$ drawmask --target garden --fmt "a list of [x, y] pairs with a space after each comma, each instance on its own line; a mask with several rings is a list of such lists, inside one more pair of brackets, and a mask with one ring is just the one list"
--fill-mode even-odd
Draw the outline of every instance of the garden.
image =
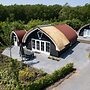
[[3, 90], [41, 90], [45, 88], [63, 78], [73, 71], [74, 70], [73, 65], [73, 63], [70, 63], [58, 70], [57, 70], [51, 74], [48, 74], [42, 71], [32, 67], [29, 67], [25, 64], [24, 64], [20, 61], [15, 60], [1, 54], [1, 53], [3, 49], [2, 47], [0, 50], [0, 88]]

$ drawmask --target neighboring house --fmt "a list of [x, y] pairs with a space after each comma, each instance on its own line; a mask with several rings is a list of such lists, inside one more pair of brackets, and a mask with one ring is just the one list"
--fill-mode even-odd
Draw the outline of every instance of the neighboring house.
[[19, 44], [22, 43], [22, 39], [24, 35], [26, 32], [26, 30], [15, 30], [17, 31], [12, 31], [10, 37], [10, 38], [13, 43], [13, 45], [17, 46], [21, 45]]
[[90, 24], [87, 24], [85, 25], [80, 28], [78, 34], [79, 32], [79, 36], [81, 36], [87, 38], [89, 37], [90, 39]]
[[59, 57], [62, 52], [67, 48], [73, 44], [77, 41], [77, 34], [75, 30], [69, 26], [65, 24], [61, 24], [57, 25], [48, 25], [40, 26], [32, 30], [29, 30], [24, 36], [22, 40], [22, 42], [26, 48], [36, 52], [38, 52], [46, 54], [53, 56]]

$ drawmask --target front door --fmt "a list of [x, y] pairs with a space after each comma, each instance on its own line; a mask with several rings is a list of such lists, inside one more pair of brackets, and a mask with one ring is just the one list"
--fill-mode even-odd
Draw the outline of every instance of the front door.
[[50, 42], [41, 40], [33, 39], [31, 40], [32, 44], [32, 51], [35, 51], [47, 54], [49, 55], [50, 53]]

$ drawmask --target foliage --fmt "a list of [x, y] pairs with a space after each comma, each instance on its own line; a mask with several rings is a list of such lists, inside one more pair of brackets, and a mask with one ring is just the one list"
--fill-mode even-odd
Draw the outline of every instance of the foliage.
[[26, 80], [30, 80], [31, 78], [35, 77], [35, 73], [30, 73], [30, 68], [27, 67], [23, 70], [19, 71], [19, 75], [20, 79], [26, 81]]
[[[11, 59], [9, 59], [6, 57], [8, 59], [5, 60], [5, 59], [4, 55], [2, 59], [3, 59], [6, 61], [4, 61], [0, 62], [2, 65], [0, 67], [0, 82], [1, 80], [0, 84], [5, 86], [6, 89], [11, 89], [12, 90], [17, 87], [20, 89], [20, 86], [21, 88], [19, 81], [20, 83], [19, 78], [19, 70], [22, 69], [21, 64], [15, 60]], [[4, 64], [4, 68], [3, 66]], [[22, 66], [23, 66], [23, 65], [22, 64]]]
[[62, 5], [48, 5], [50, 6], [44, 5], [38, 5], [40, 4], [36, 5], [18, 5], [14, 4], [16, 5], [6, 6], [0, 5], [0, 21], [4, 21], [8, 20], [12, 22], [13, 21], [19, 21], [17, 20], [25, 21], [25, 23], [27, 23], [31, 20], [37, 19], [45, 21], [43, 20], [50, 20], [48, 21], [53, 20], [57, 20], [58, 22], [58, 20], [62, 21], [67, 20], [71, 20], [75, 18], [76, 19], [80, 19], [78, 20], [82, 21], [86, 23], [90, 23], [88, 21], [89, 18], [90, 20], [90, 4], [87, 4], [83, 6], [80, 6], [72, 7], [68, 5], [60, 6]]
[[0, 59], [1, 58], [4, 60], [0, 60], [0, 86], [4, 86], [4, 89], [7, 90], [41, 90], [46, 87], [50, 85], [60, 79], [65, 77], [68, 74], [73, 71], [73, 65], [72, 63], [68, 64], [60, 69], [55, 71], [54, 73], [50, 74], [46, 74], [39, 70], [29, 67], [27, 67], [20, 62], [17, 61], [9, 58], [5, 56], [0, 55]]
[[40, 78], [41, 77], [46, 75], [46, 73], [45, 73], [40, 70], [35, 69], [30, 67], [28, 67], [21, 62], [18, 61], [7, 57], [0, 54], [0, 86], [4, 86], [4, 90], [23, 90], [21, 89], [26, 87], [22, 87], [29, 83], [30, 82]]
[[34, 81], [36, 79], [46, 75], [46, 74], [39, 70], [33, 69], [35, 68], [26, 67], [25, 68], [19, 71], [19, 77], [22, 82], [27, 82]]
[[90, 23], [90, 4], [87, 4], [83, 6], [80, 6], [72, 7], [68, 5], [67, 4], [63, 6], [59, 5], [48, 5], [50, 6], [44, 5], [18, 5], [14, 4], [16, 5], [6, 6], [0, 5], [0, 46], [7, 45], [5, 46], [9, 46], [10, 44], [10, 34], [12, 30], [23, 29], [30, 30], [30, 29], [35, 27], [39, 25], [48, 24], [55, 24], [66, 23], [70, 25], [72, 27], [77, 31], [79, 28], [85, 24]]
[[74, 19], [70, 20], [66, 20], [62, 22], [65, 23], [69, 25], [77, 31], [78, 31], [78, 29], [83, 25], [83, 21], [82, 23], [79, 19]]
[[58, 16], [58, 12], [61, 10], [62, 6], [58, 5], [52, 5], [48, 6], [44, 5], [16, 5], [6, 6], [0, 5], [0, 21], [4, 21], [8, 19], [10, 20], [8, 21], [15, 21], [19, 20], [27, 22], [31, 20], [32, 19], [33, 19], [48, 20], [56, 18], [57, 20]]
[[68, 74], [74, 70], [73, 67], [73, 63], [70, 63], [68, 64], [60, 69], [61, 70], [57, 70], [53, 73], [49, 75], [47, 75], [29, 84], [28, 83], [27, 90], [41, 90], [55, 82], [60, 79], [63, 78]]
[[42, 25], [43, 23], [43, 21], [39, 20], [32, 20], [27, 24], [29, 29], [30, 29], [37, 26], [38, 25]]
[[5, 21], [7, 22], [0, 22], [0, 39], [1, 45], [8, 45], [6, 46], [10, 45], [10, 34], [12, 30], [23, 29], [25, 29], [26, 28], [23, 22], [19, 21], [15, 22], [17, 21], [13, 22]]

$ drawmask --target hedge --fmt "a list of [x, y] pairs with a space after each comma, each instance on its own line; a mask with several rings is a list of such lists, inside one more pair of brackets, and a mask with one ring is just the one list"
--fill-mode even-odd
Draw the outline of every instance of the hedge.
[[41, 90], [48, 86], [52, 84], [58, 80], [65, 77], [67, 75], [74, 70], [73, 65], [73, 63], [70, 63], [60, 69], [55, 71], [55, 72], [51, 74], [47, 74], [47, 75], [39, 79], [34, 81], [35, 82], [30, 83], [26, 86], [26, 90]]

